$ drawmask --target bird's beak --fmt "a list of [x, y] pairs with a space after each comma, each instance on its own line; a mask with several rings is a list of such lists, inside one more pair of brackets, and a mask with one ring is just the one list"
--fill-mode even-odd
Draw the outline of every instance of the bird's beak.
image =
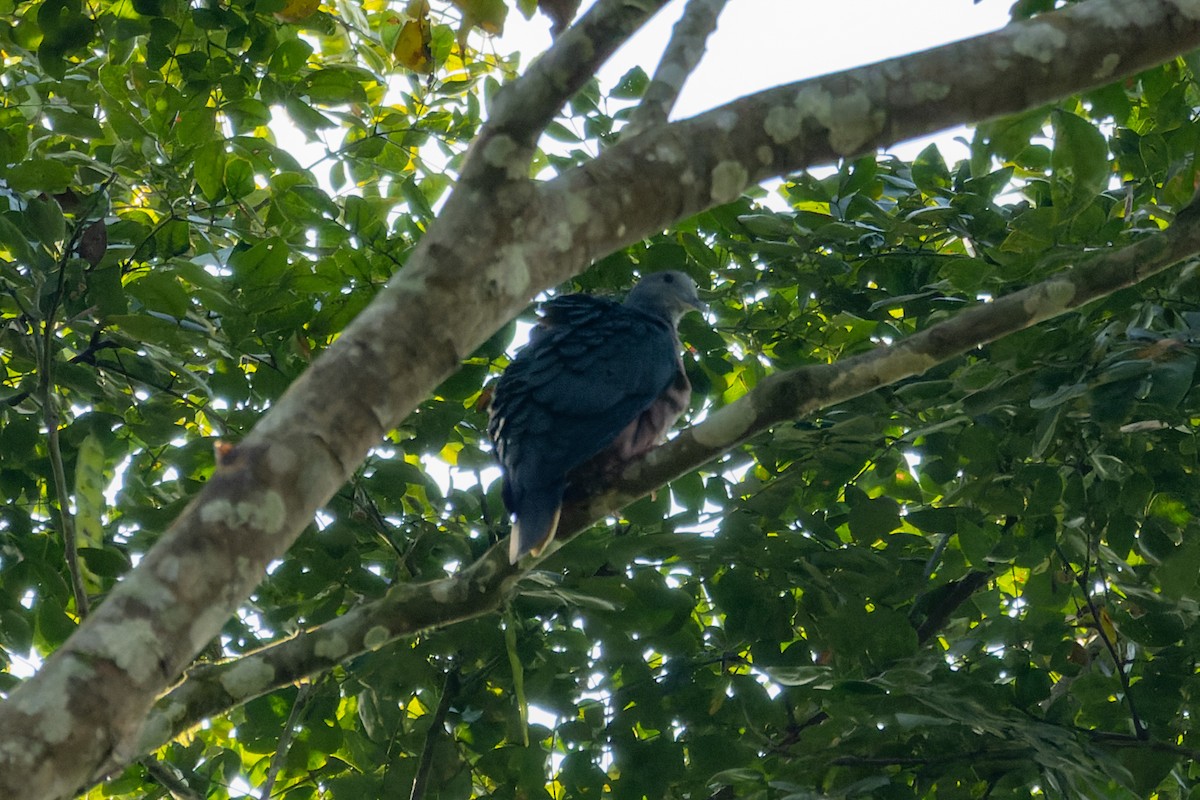
[[689, 304], [703, 315], [709, 313], [709, 305], [706, 303], [697, 296], [694, 300], [689, 301]]

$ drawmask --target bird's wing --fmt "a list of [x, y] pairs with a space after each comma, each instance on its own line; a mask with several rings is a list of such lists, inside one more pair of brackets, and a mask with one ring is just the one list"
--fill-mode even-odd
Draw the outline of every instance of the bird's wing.
[[489, 431], [497, 445], [502, 462], [514, 478], [534, 480], [542, 474], [563, 475], [602, 450], [671, 384], [677, 372], [677, 341], [669, 322], [607, 301], [577, 298], [557, 305], [548, 317], [552, 322], [516, 357], [498, 383], [492, 401]]

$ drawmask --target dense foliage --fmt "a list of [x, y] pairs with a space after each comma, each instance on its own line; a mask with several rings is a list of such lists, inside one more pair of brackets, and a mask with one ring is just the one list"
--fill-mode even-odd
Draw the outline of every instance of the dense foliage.
[[[1191, 797], [1200, 794], [1192, 720], [1200, 711], [1200, 496], [1197, 492], [1197, 276], [1190, 265], [813, 418], [781, 426], [570, 542], [527, 577], [505, 610], [387, 645], [300, 686], [276, 690], [190, 732], [86, 796], [355, 798], [428, 797], [809, 798]], [[47, 656], [150, 546], [214, 469], [214, 451], [239, 438], [398, 269], [431, 220], [496, 88], [518, 68], [480, 35], [504, 24], [502, 0], [396, 4], [286, 0], [185, 4], [176, 0], [0, 2], [0, 689], [19, 683], [15, 660]], [[696, 418], [741, 396], [769, 372], [865, 352], [1167, 226], [1196, 186], [1197, 64], [1180, 59], [1128, 81], [975, 130], [970, 160], [949, 166], [932, 146], [910, 164], [882, 154], [791, 177], [769, 205], [762, 191], [687, 220], [669, 232], [602, 259], [565, 290], [623, 292], [641, 271], [683, 267], [707, 288], [712, 314], [683, 321]], [[513, 325], [484, 346], [370, 457], [201, 658], [210, 662], [238, 656], [330, 620], [395, 584], [450, 574], [508, 533], [479, 400], [512, 351]], [[572, 100], [535, 163], [546, 177], [609, 145], [647, 78], [635, 70], [605, 97], [594, 83]], [[267, 125], [280, 116], [328, 149], [316, 164], [299, 163]]]

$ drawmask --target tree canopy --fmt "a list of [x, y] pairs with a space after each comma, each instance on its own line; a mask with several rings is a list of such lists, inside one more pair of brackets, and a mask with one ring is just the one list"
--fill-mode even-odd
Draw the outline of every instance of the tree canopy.
[[[576, 18], [571, 0], [230, 0], [0, 0], [0, 797], [31, 798], [650, 798], [1197, 798], [1200, 706], [1200, 312], [1198, 175], [1200, 4], [1195, 0], [1017, 0], [1011, 26], [987, 36], [751, 94], [686, 120], [671, 113], [725, 0], [690, 0], [661, 58], [602, 88], [596, 69], [668, 0], [599, 0]], [[624, 293], [640, 274], [682, 268], [699, 282], [710, 311], [680, 324], [693, 403], [673, 440], [565, 509], [557, 549], [512, 566], [505, 556], [506, 517], [486, 430], [486, 397], [545, 292]], [[560, 34], [543, 55], [498, 53], [493, 38], [511, 14], [541, 12]], [[954, 124], [973, 123], [969, 158], [949, 164], [935, 144], [906, 162], [886, 147]], [[282, 118], [325, 152], [307, 164], [277, 138]]]

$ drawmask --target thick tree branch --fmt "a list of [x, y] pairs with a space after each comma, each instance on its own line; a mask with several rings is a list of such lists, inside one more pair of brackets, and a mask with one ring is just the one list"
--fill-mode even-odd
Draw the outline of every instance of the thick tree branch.
[[[616, 485], [603, 494], [565, 506], [558, 535], [549, 552], [602, 519], [679, 476], [706, 465], [734, 447], [775, 424], [798, 418], [920, 373], [977, 347], [1132, 285], [1200, 253], [1200, 208], [1194, 205], [1181, 212], [1171, 229], [1123, 249], [1096, 256], [1088, 262], [1026, 289], [970, 309], [897, 343], [830, 365], [807, 367], [767, 377], [743, 398], [715, 412], [629, 468]], [[510, 566], [502, 542], [457, 576], [428, 583], [397, 585], [381, 600], [359, 606], [338, 619], [233, 662], [199, 668], [157, 704], [142, 733], [139, 751], [150, 751], [203, 720], [262, 694], [423, 629], [475, 617], [499, 607], [519, 577], [533, 562]], [[922, 636], [932, 635], [936, 630], [922, 626]], [[972, 577], [971, 589], [986, 578]]]
[[[381, 437], [417, 407], [470, 354], [536, 294], [584, 269], [591, 259], [664, 228], [680, 217], [731, 200], [752, 181], [954, 124], [1018, 110], [1124, 76], [1200, 45], [1200, 0], [1141, 0], [1092, 0], [977, 40], [749, 97], [694, 119], [663, 126], [612, 147], [593, 163], [541, 187], [524, 180], [462, 183], [402, 269], [324, 355], [286, 391], [243, 442], [222, 452], [213, 478], [145, 557], [38, 672], [0, 704], [0, 797], [64, 798], [98, 771], [127, 763], [135, 756], [145, 714], [258, 583], [271, 560], [281, 555]], [[619, 507], [633, 497], [631, 486], [655, 486], [772, 424], [916, 373], [963, 350], [962, 341], [983, 342], [1094, 298], [1083, 270], [997, 303], [885, 351], [829, 368], [768, 378], [746, 402], [726, 407], [648, 460], [618, 489], [592, 501], [591, 509]], [[1132, 252], [1161, 267], [1196, 250], [1179, 242], [1193, 226], [1180, 224], [1166, 234], [1113, 255], [1129, 281], [1142, 276]], [[499, 570], [437, 585], [444, 596], [470, 595], [475, 610], [494, 602], [512, 575]], [[511, 94], [529, 93], [534, 122], [515, 133], [529, 137], [554, 101], [552, 83], [526, 90], [519, 79]], [[234, 688], [270, 686], [276, 674], [238, 671]], [[480, 144], [484, 163], [511, 164], [493, 139]], [[423, 624], [450, 622], [452, 603], [439, 603]], [[517, 101], [511, 99], [496, 119], [519, 117]], [[632, 15], [641, 20], [662, 3], [648, 0]], [[576, 528], [591, 519], [583, 509], [567, 519]], [[609, 0], [603, 8], [634, 8], [633, 0]], [[1015, 328], [1000, 320], [1010, 312], [1021, 319]], [[370, 643], [391, 638], [386, 625]]]
[[768, 376], [743, 398], [710, 414], [705, 421], [687, 430], [628, 469], [616, 486], [585, 504], [564, 509], [560, 530], [576, 531], [671, 480], [709, 462], [740, 443], [782, 421], [793, 420], [913, 376], [978, 347], [1138, 283], [1200, 252], [1200, 210], [1195, 203], [1180, 213], [1169, 229], [1125, 248], [1104, 253], [1044, 281], [991, 302], [980, 304], [895, 344], [828, 365], [809, 366]]
[[[508, 563], [505, 546], [492, 547], [487, 554], [454, 577], [420, 584], [398, 584], [379, 600], [361, 605], [333, 621], [233, 661], [190, 669], [184, 682], [161, 699], [144, 723], [136, 750], [142, 752], [153, 750], [204, 719], [214, 716], [267, 692], [329, 669], [348, 659], [424, 630], [483, 615], [499, 608], [521, 572]], [[104, 772], [97, 772], [90, 780], [97, 781], [104, 777]]]
[[688, 78], [699, 63], [705, 51], [706, 41], [716, 27], [718, 17], [728, 0], [690, 0], [681, 17], [674, 27], [671, 38], [639, 105], [631, 116], [629, 124], [622, 132], [623, 136], [634, 136], [647, 129], [666, 123]]
[[[827, 163], [968, 122], [977, 122], [1034, 108], [1066, 96], [1127, 77], [1200, 46], [1200, 0], [1091, 0], [986, 34], [918, 53], [755, 93], [695, 117], [661, 126], [621, 141], [592, 161], [546, 185], [546, 190], [587, 208], [598, 218], [621, 221], [621, 225], [584, 228], [590, 253], [605, 254], [712, 206], [734, 201], [747, 186], [815, 164]], [[622, 192], [606, 191], [612, 185], [622, 186]]]

